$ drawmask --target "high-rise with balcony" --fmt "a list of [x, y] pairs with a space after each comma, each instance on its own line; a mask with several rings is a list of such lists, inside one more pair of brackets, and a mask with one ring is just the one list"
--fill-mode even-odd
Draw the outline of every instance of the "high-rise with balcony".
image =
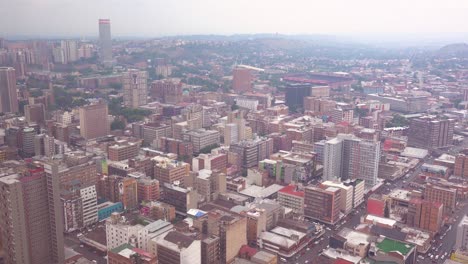
[[19, 108], [18, 109], [18, 104], [16, 82], [16, 78], [15, 69], [11, 67], [0, 67], [0, 112], [5, 113], [11, 112], [13, 113], [18, 112]]
[[455, 121], [452, 119], [447, 119], [439, 118], [435, 116], [426, 116], [424, 117], [411, 119], [409, 127], [408, 136], [408, 145], [411, 146], [429, 149], [445, 147], [452, 145], [453, 133]]
[[100, 57], [102, 62], [108, 62], [112, 61], [112, 49], [111, 30], [110, 19], [99, 19], [99, 31], [100, 53]]
[[124, 95], [124, 104], [126, 107], [135, 108], [147, 104], [147, 72], [133, 69], [123, 73], [122, 76]]
[[24, 174], [13, 174], [0, 178], [0, 209], [2, 213], [0, 216], [0, 237], [5, 253], [4, 259], [6, 263], [42, 264], [46, 263], [57, 264], [64, 263], [63, 217], [60, 202], [58, 177], [54, 176], [54, 171], [56, 174], [57, 167], [52, 165], [46, 165], [45, 170], [39, 167], [29, 168]]

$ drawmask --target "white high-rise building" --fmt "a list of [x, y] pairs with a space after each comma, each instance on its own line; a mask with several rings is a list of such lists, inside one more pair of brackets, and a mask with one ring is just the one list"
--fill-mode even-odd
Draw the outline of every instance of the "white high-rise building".
[[225, 125], [224, 136], [224, 144], [226, 145], [230, 145], [234, 143], [237, 143], [239, 140], [238, 133], [239, 135], [237, 124], [231, 123]]
[[123, 85], [124, 95], [124, 104], [126, 107], [135, 108], [147, 104], [147, 80], [148, 76], [146, 71], [142, 71], [133, 69], [127, 71], [122, 74]]
[[63, 52], [65, 59], [65, 63], [67, 63], [74, 62], [78, 60], [78, 49], [77, 42], [73, 40], [62, 40], [61, 43], [61, 48], [63, 51]]
[[336, 138], [331, 139], [325, 142], [323, 158], [323, 178], [327, 180], [341, 180], [342, 160], [342, 148], [343, 144], [342, 140]]
[[378, 166], [380, 158], [380, 142], [376, 142], [362, 139], [349, 134], [339, 134], [338, 137], [325, 142], [323, 158], [324, 169], [323, 178], [327, 180], [336, 180], [340, 181], [350, 179], [363, 179], [367, 188], [374, 186], [377, 182], [378, 170]]
[[465, 215], [461, 221], [457, 228], [457, 234], [455, 247], [456, 249], [460, 249], [467, 250], [468, 248], [468, 215]]
[[87, 187], [85, 187], [80, 189], [80, 195], [82, 202], [83, 222], [83, 226], [88, 226], [97, 222], [98, 221], [97, 198], [96, 186], [95, 185], [91, 185]]

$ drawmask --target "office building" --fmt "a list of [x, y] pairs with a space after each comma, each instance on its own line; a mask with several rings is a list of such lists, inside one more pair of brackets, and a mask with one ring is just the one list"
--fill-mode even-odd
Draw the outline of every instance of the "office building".
[[158, 259], [158, 264], [201, 264], [201, 240], [196, 240], [184, 234], [177, 231], [169, 231], [165, 236], [161, 236], [157, 238], [156, 243], [157, 243]]
[[229, 150], [230, 152], [238, 154], [241, 162], [241, 166], [244, 168], [251, 168], [257, 166], [259, 162], [269, 157], [273, 152], [273, 138], [257, 138], [252, 140], [246, 140], [231, 144]]
[[26, 105], [24, 106], [24, 110], [26, 121], [29, 124], [35, 124], [44, 125], [45, 121], [45, 108], [44, 104], [39, 103], [39, 104]]
[[112, 60], [112, 49], [111, 30], [110, 19], [99, 19], [99, 34], [100, 54], [100, 58], [102, 62], [111, 62]]
[[108, 108], [106, 103], [99, 103], [82, 107], [79, 109], [80, 125], [80, 135], [87, 140], [105, 136], [109, 134], [110, 130], [110, 125], [108, 119]]
[[21, 155], [23, 158], [35, 156], [35, 147], [34, 140], [37, 133], [35, 129], [31, 127], [27, 127], [22, 129], [22, 142]]
[[454, 170], [453, 174], [458, 177], [467, 178], [468, 178], [468, 156], [467, 156], [464, 154], [458, 154], [455, 158]]
[[456, 240], [455, 249], [459, 249], [466, 250], [468, 249], [468, 215], [465, 215], [461, 220], [458, 226], [457, 227], [457, 235]]
[[354, 190], [353, 186], [349, 185], [344, 185], [346, 184], [339, 182], [325, 181], [320, 184], [324, 186], [325, 187], [334, 187], [339, 189], [341, 193], [340, 194], [341, 199], [340, 210], [345, 214], [349, 214], [352, 210], [354, 208], [353, 203]]
[[438, 202], [443, 204], [444, 208], [444, 213], [449, 215], [453, 213], [456, 209], [457, 195], [457, 190], [455, 189], [439, 186], [431, 184], [427, 184], [424, 191], [423, 195], [425, 200], [433, 202]]
[[338, 137], [325, 142], [323, 159], [324, 169], [324, 179], [328, 180], [337, 181], [352, 179], [361, 179], [365, 181], [365, 184], [368, 188], [373, 186], [377, 183], [378, 167], [380, 159], [380, 142], [377, 142], [361, 139], [351, 135], [343, 134], [339, 134]]
[[219, 237], [219, 257], [220, 261], [217, 263], [232, 263], [239, 253], [239, 251], [243, 245], [247, 245], [247, 217], [228, 211], [217, 209], [213, 209], [213, 210], [194, 220], [193, 226], [204, 235], [215, 236]]
[[163, 201], [166, 203], [174, 206], [177, 213], [180, 214], [185, 215], [189, 209], [194, 209], [198, 208], [198, 201], [199, 197], [197, 191], [191, 188], [185, 188], [172, 184], [163, 183]]
[[323, 178], [327, 180], [341, 180], [342, 162], [342, 154], [343, 142], [339, 138], [334, 138], [329, 140], [324, 143], [323, 160]]
[[409, 203], [408, 209], [407, 220], [407, 225], [410, 226], [419, 228], [430, 231], [434, 234], [438, 233], [442, 225], [443, 221], [443, 204], [439, 202], [432, 202], [417, 198], [412, 198]]
[[289, 108], [290, 111], [294, 112], [296, 111], [304, 108], [304, 98], [310, 96], [311, 86], [310, 84], [296, 83], [288, 83], [286, 87], [285, 103]]
[[5, 252], [4, 257], [5, 263], [11, 264], [16, 263], [39, 264], [49, 263], [54, 264], [59, 264], [64, 263], [63, 217], [61, 208], [58, 177], [56, 176], [57, 168], [55, 165], [46, 165], [45, 169], [39, 168], [29, 168], [23, 175], [17, 174], [13, 174], [8, 176], [0, 177], [0, 209], [3, 213], [0, 217], [0, 234], [1, 243]]
[[157, 201], [151, 201], [149, 202], [145, 202], [140, 211], [141, 211], [143, 215], [144, 215], [150, 219], [155, 220], [164, 220], [170, 222], [171, 222], [176, 219], [176, 214], [175, 207], [172, 205], [163, 202]]
[[219, 237], [215, 235], [210, 235], [212, 236], [208, 236], [201, 240], [201, 263], [206, 264], [216, 264], [220, 263], [220, 252], [219, 245], [220, 241]]
[[202, 200], [206, 202], [209, 202], [217, 199], [219, 194], [225, 193], [227, 188], [226, 175], [218, 171], [213, 171], [205, 169], [199, 170], [199, 172], [194, 185], [196, 190], [199, 195], [199, 200]]
[[234, 69], [233, 70], [233, 80], [232, 87], [235, 92], [240, 93], [247, 92], [251, 92], [253, 87], [253, 76], [250, 69], [242, 68], [238, 67]]
[[18, 104], [15, 69], [11, 67], [0, 67], [0, 112], [5, 113], [15, 113], [19, 111]]
[[303, 190], [299, 190], [297, 186], [293, 185], [289, 185], [278, 191], [278, 195], [277, 200], [279, 204], [287, 208], [291, 208], [294, 212], [302, 215], [304, 212], [304, 197], [305, 195]]
[[304, 110], [316, 116], [320, 116], [330, 112], [334, 109], [335, 109], [336, 103], [335, 101], [327, 99], [315, 97], [304, 97]]
[[146, 105], [147, 103], [148, 92], [147, 82], [148, 77], [146, 71], [142, 71], [133, 69], [127, 71], [122, 74], [122, 78], [124, 95], [124, 106], [131, 108], [137, 108], [140, 106]]
[[64, 224], [64, 232], [72, 232], [89, 226], [97, 222], [98, 220], [97, 193], [95, 185], [90, 185], [83, 187], [78, 186], [70, 191], [64, 190], [61, 194], [61, 201], [63, 206]]
[[197, 172], [203, 169], [215, 171], [226, 172], [228, 159], [227, 154], [221, 153], [215, 154], [209, 153], [211, 154], [201, 154], [196, 157], [195, 156], [192, 160], [192, 171]]
[[219, 145], [220, 141], [220, 135], [218, 131], [214, 130], [196, 129], [198, 130], [191, 130], [184, 133], [183, 134], [183, 140], [191, 142], [193, 146], [193, 152], [196, 153], [200, 153], [201, 150], [206, 151], [204, 150], [208, 147], [213, 147]]
[[182, 83], [180, 79], [165, 79], [163, 80], [156, 80], [151, 83], [150, 94], [151, 97], [163, 103], [170, 104], [176, 104], [182, 102]]
[[135, 158], [138, 154], [140, 147], [140, 142], [129, 142], [125, 140], [120, 140], [113, 144], [108, 147], [108, 156], [109, 160], [116, 161], [129, 160], [127, 159]]
[[329, 224], [335, 224], [339, 219], [340, 210], [341, 206], [341, 193], [339, 188], [333, 187], [315, 187], [311, 186], [305, 188], [304, 204], [305, 206], [304, 211], [304, 215], [309, 218], [313, 219]]
[[77, 42], [73, 40], [63, 40], [62, 39], [60, 48], [61, 48], [63, 52], [64, 60], [63, 60], [65, 64], [74, 62], [78, 60], [78, 51]]
[[426, 116], [424, 117], [411, 119], [408, 132], [408, 145], [414, 147], [430, 149], [445, 147], [452, 145], [454, 124], [455, 124], [454, 119], [444, 119], [438, 118], [434, 116]]
[[160, 184], [166, 183], [171, 184], [177, 182], [182, 186], [184, 182], [184, 177], [188, 176], [190, 169], [190, 165], [187, 163], [169, 159], [164, 157], [154, 157], [155, 164], [154, 169], [154, 175], [155, 179], [159, 180]]
[[155, 179], [145, 178], [141, 178], [137, 180], [138, 194], [138, 203], [140, 204], [144, 201], [155, 201], [159, 200], [160, 196], [160, 190], [159, 181]]

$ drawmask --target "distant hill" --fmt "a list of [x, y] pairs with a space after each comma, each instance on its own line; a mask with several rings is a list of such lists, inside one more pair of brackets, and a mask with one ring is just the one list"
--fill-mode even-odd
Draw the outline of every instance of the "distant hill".
[[437, 56], [442, 57], [453, 57], [464, 58], [468, 58], [468, 44], [466, 43], [456, 43], [454, 44], [446, 45], [439, 49], [436, 53]]

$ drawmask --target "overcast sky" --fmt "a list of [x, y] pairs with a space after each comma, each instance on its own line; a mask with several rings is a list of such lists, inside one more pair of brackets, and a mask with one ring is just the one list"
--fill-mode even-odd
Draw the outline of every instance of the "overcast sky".
[[468, 32], [468, 0], [295, 0], [0, 0], [0, 36], [35, 35], [44, 37], [51, 36], [98, 36], [97, 18], [111, 18], [112, 36], [158, 36], [196, 34], [229, 34], [256, 33], [307, 34], [357, 34], [380, 33], [441, 33]]

